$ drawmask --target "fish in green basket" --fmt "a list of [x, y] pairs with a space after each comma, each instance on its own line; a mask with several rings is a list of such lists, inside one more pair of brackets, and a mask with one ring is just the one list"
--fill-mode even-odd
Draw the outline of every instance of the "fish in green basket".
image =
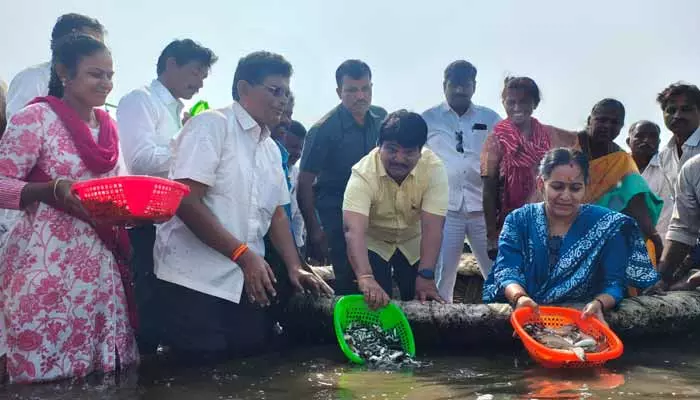
[[415, 367], [423, 365], [415, 360], [407, 353], [403, 349], [399, 335], [396, 329], [392, 329], [385, 331], [380, 327], [376, 325], [368, 326], [352, 322], [348, 327], [344, 334], [344, 338], [351, 350], [357, 354], [366, 361], [369, 366], [381, 369], [396, 369], [406, 367]]

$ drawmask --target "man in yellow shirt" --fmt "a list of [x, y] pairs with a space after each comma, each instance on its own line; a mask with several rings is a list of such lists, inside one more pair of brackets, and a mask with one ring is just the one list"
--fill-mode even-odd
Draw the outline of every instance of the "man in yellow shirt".
[[343, 205], [343, 217], [348, 256], [360, 289], [371, 308], [381, 307], [389, 303], [392, 286], [392, 269], [403, 300], [417, 299], [421, 301], [432, 300], [443, 302], [437, 291], [434, 274], [442, 239], [442, 233], [448, 202], [448, 186], [447, 175], [439, 158], [427, 148], [423, 148], [427, 139], [427, 124], [419, 114], [401, 110], [389, 115], [380, 126], [378, 146], [353, 166], [351, 176], [345, 191]]

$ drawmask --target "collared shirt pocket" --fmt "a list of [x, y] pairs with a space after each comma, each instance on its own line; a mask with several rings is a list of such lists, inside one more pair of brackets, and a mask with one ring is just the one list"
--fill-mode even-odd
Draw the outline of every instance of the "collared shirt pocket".
[[[464, 136], [465, 144], [470, 152], [475, 153], [479, 158], [489, 132], [488, 128], [486, 124], [480, 123], [474, 123], [470, 129], [464, 132]], [[467, 149], [465, 147], [465, 152]]]

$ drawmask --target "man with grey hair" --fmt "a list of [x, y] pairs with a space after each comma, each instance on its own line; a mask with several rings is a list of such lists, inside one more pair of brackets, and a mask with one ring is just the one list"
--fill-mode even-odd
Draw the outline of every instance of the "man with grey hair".
[[646, 181], [652, 191], [660, 197], [661, 197], [664, 203], [656, 228], [662, 238], [665, 236], [671, 217], [673, 206], [673, 186], [668, 172], [661, 164], [659, 155], [660, 137], [660, 126], [650, 121], [642, 120], [634, 123], [630, 126], [629, 135], [626, 141], [631, 151], [631, 155], [635, 162], [642, 176]]

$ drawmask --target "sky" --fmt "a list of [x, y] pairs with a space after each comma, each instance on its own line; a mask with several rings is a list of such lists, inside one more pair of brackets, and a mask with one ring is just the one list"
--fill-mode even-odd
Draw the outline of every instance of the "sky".
[[116, 104], [122, 95], [155, 79], [155, 63], [162, 49], [173, 39], [191, 38], [212, 49], [219, 57], [202, 89], [192, 100], [206, 99], [215, 108], [231, 103], [231, 84], [238, 59], [255, 50], [266, 50], [282, 54], [295, 66], [291, 86], [296, 98], [295, 118], [309, 127], [337, 104], [334, 71], [343, 60], [356, 57], [368, 63], [373, 71], [374, 103], [391, 111], [402, 108], [420, 112], [443, 101], [442, 73], [451, 60], [466, 59], [478, 68], [477, 89], [473, 102], [492, 108], [504, 117], [500, 99], [504, 78], [510, 75], [529, 76], [536, 80], [542, 92], [542, 102], [534, 114], [540, 121], [567, 129], [582, 129], [593, 104], [605, 96], [620, 99], [628, 109], [624, 134], [634, 121], [647, 118], [662, 125], [662, 140], [670, 138], [655, 97], [665, 86], [680, 80], [700, 84], [700, 54], [697, 43], [700, 36], [700, 0], [601, 0], [573, 1], [551, 0], [433, 0], [429, 1], [363, 0], [344, 1], [318, 0], [210, 0], [206, 1], [160, 0], [32, 0], [3, 0], [0, 28], [0, 78], [8, 82], [21, 69], [50, 59], [49, 36], [57, 16], [73, 11], [98, 18], [108, 31], [106, 41], [112, 52], [116, 70], [114, 90], [107, 101]]

